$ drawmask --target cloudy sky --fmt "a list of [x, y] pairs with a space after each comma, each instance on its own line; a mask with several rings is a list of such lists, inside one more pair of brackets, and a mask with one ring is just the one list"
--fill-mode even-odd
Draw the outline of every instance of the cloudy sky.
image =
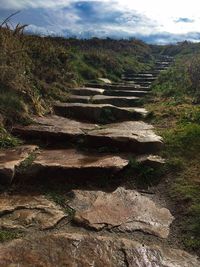
[[101, 37], [123, 38], [136, 37], [141, 39], [150, 43], [160, 43], [160, 44], [186, 40], [195, 41], [200, 41], [200, 0], [102, 0], [100, 1], [92, 0], [0, 0], [0, 21], [16, 11], [21, 11], [12, 20], [13, 23], [21, 22], [29, 25], [28, 30], [40, 34], [49, 34], [61, 36], [76, 36], [80, 38]]

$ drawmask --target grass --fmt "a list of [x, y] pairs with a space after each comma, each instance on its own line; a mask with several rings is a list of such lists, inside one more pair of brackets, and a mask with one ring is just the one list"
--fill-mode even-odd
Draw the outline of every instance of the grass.
[[19, 231], [13, 230], [0, 230], [0, 243], [1, 243], [15, 239], [20, 238], [22, 235], [23, 234]]
[[52, 111], [52, 103], [56, 100], [65, 101], [69, 95], [68, 88], [78, 86], [90, 80], [97, 81], [101, 77], [106, 77], [114, 81], [118, 81], [121, 77], [121, 74], [128, 68], [136, 72], [150, 68], [154, 61], [150, 47], [142, 42], [137, 40], [116, 40], [108, 39], [104, 40], [96, 38], [89, 40], [83, 40], [33, 36], [23, 34], [24, 27], [17, 27], [19, 28], [12, 30], [6, 24], [5, 27], [0, 27], [0, 113], [5, 117], [7, 124], [11, 125], [16, 122], [23, 122], [33, 114], [42, 115]]
[[132, 180], [132, 182], [136, 188], [144, 189], [148, 189], [148, 187], [150, 187], [154, 185], [157, 185], [160, 181], [160, 177], [162, 177], [162, 168], [158, 168], [158, 167], [155, 168], [151, 166], [145, 165], [141, 163], [136, 161], [134, 158], [130, 158], [129, 161], [129, 167], [127, 170], [125, 175], [127, 178]]
[[66, 213], [68, 214], [68, 218], [71, 219], [74, 217], [75, 211], [76, 210], [74, 210], [67, 205], [68, 200], [65, 194], [60, 190], [56, 191], [48, 190], [48, 192], [47, 190], [45, 194], [46, 196], [46, 197], [55, 202], [55, 203], [63, 208], [65, 212]]
[[15, 147], [22, 144], [21, 140], [17, 139], [19, 138], [14, 137], [2, 126], [0, 126], [0, 149], [10, 148], [11, 147]]
[[30, 153], [28, 157], [22, 162], [21, 163], [17, 168], [17, 172], [21, 174], [23, 173], [27, 173], [26, 172], [33, 163], [36, 158], [37, 152], [38, 151], [33, 151], [35, 152]]
[[164, 179], [170, 181], [170, 186], [166, 188], [166, 192], [170, 198], [174, 207], [175, 217], [179, 217], [179, 238], [188, 250], [200, 253], [199, 247], [200, 243], [200, 180], [199, 171], [200, 149], [200, 123], [199, 119], [200, 115], [200, 108], [192, 103], [192, 99], [185, 95], [182, 101], [177, 101], [173, 96], [169, 97], [165, 97], [159, 95], [154, 98], [154, 103], [146, 105], [149, 110], [154, 111], [152, 121], [157, 131], [164, 139], [166, 145], [162, 155], [167, 159], [167, 162], [163, 176]]

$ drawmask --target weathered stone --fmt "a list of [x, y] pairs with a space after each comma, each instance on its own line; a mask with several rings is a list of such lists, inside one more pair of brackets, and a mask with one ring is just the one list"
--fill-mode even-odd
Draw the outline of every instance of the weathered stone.
[[154, 235], [164, 238], [167, 238], [169, 231], [169, 227], [173, 220], [173, 218], [168, 209], [159, 207], [150, 199], [133, 190], [126, 190], [123, 188], [118, 188], [117, 190], [111, 193], [107, 193], [100, 191], [85, 191], [77, 190], [73, 191], [74, 198], [69, 205], [76, 210], [74, 221], [98, 230], [105, 228], [110, 229], [112, 228], [117, 229], [123, 232], [130, 232], [138, 230]]
[[80, 120], [83, 121], [87, 121], [95, 123], [105, 123], [118, 121], [135, 120], [145, 118], [148, 113], [146, 109], [142, 108], [122, 108], [107, 104], [93, 104], [73, 103], [58, 103], [54, 105], [54, 110], [56, 114], [62, 116]]
[[41, 195], [12, 195], [2, 194], [0, 197], [0, 228], [7, 229], [18, 229], [23, 230], [32, 227], [38, 228], [42, 230], [51, 228], [57, 225], [60, 221], [66, 217], [65, 213], [57, 206], [52, 202]]
[[62, 141], [62, 145], [67, 145], [71, 141], [76, 141], [84, 138], [84, 142], [87, 142], [87, 146], [94, 147], [106, 147], [113, 148], [117, 149], [121, 151], [128, 151], [142, 153], [151, 153], [161, 149], [163, 145], [162, 138], [156, 135], [153, 131], [153, 126], [140, 121], [128, 121], [120, 123], [107, 124], [102, 127], [96, 124], [85, 123], [76, 121], [61, 117], [55, 116], [49, 116], [45, 117], [35, 117], [34, 119], [37, 124], [33, 124], [28, 126], [16, 126], [13, 128], [13, 132], [26, 138], [34, 137], [40, 139], [48, 139], [49, 142], [58, 142]]
[[105, 154], [100, 154], [81, 152], [74, 149], [63, 149], [57, 150], [40, 150], [40, 152], [37, 156], [31, 167], [31, 168], [37, 172], [42, 170], [44, 175], [46, 172], [50, 178], [50, 174], [54, 177], [59, 175], [69, 179], [69, 177], [91, 178], [99, 177], [101, 178], [105, 175], [110, 175], [114, 173], [118, 172], [128, 166], [129, 162], [127, 158], [121, 156]]
[[143, 155], [141, 156], [140, 156], [136, 158], [137, 162], [143, 165], [152, 167], [154, 168], [159, 167], [164, 164], [165, 164], [166, 160], [161, 157], [157, 155]]
[[84, 136], [86, 130], [89, 130], [99, 127], [93, 124], [83, 123], [73, 120], [53, 115], [53, 116], [48, 115], [50, 116], [42, 117], [33, 117], [34, 124], [26, 126], [16, 125], [13, 129], [13, 133], [29, 139], [29, 138], [46, 139], [50, 141], [52, 140], [55, 141], [62, 141], [64, 146], [70, 142], [70, 141], [75, 140]]
[[147, 76], [138, 76], [134, 75], [136, 76], [130, 76], [122, 78], [125, 80], [131, 80], [137, 83], [144, 82], [154, 82], [156, 79], [156, 77], [150, 76], [151, 77]]
[[67, 102], [72, 103], [90, 103], [91, 99], [92, 96], [76, 95], [70, 95], [67, 100]]
[[15, 174], [16, 167], [18, 167], [23, 161], [27, 159], [30, 154], [34, 152], [37, 148], [37, 146], [27, 145], [25, 146], [20, 146], [16, 148], [7, 149], [3, 150], [0, 150], [0, 183], [8, 183], [12, 182], [12, 180]]
[[112, 84], [112, 81], [106, 78], [99, 78], [97, 79], [103, 82], [108, 84]]
[[92, 143], [99, 146], [101, 144], [102, 146], [115, 147], [123, 151], [128, 151], [140, 153], [144, 154], [145, 153], [151, 153], [161, 149], [163, 146], [162, 138], [156, 135], [153, 131], [153, 126], [140, 121], [125, 121], [127, 122], [108, 124], [101, 128], [99, 128], [89, 131], [87, 136], [88, 140], [93, 141]]
[[132, 85], [116, 84], [97, 84], [89, 83], [84, 86], [88, 87], [99, 88], [111, 90], [113, 89], [114, 90], [134, 90], [138, 88], [138, 87], [134, 85], [130, 86]]
[[95, 95], [97, 96], [93, 96], [91, 101], [95, 104], [109, 104], [121, 107], [132, 107], [140, 104], [138, 100], [140, 99], [137, 97], [127, 97], [111, 96], [99, 95]]
[[131, 96], [140, 97], [145, 96], [149, 94], [149, 91], [135, 90], [130, 91], [126, 90], [105, 90], [103, 94], [109, 96]]
[[80, 88], [73, 88], [68, 90], [74, 95], [88, 96], [99, 95], [103, 94], [104, 93], [104, 89], [92, 88], [87, 87], [84, 87]]
[[199, 267], [200, 263], [195, 256], [189, 254], [183, 251], [169, 248], [163, 248], [156, 246], [147, 246], [137, 242], [124, 239], [118, 239], [106, 237], [96, 237], [87, 235], [83, 235], [75, 233], [71, 234], [62, 233], [58, 234], [50, 234], [29, 239], [19, 239], [0, 245], [0, 263], [1, 267], [15, 266], [24, 267], [38, 266], [43, 267], [55, 267], [60, 266], [79, 267], [89, 267], [93, 266], [98, 267], [125, 267], [129, 266], [134, 267]]

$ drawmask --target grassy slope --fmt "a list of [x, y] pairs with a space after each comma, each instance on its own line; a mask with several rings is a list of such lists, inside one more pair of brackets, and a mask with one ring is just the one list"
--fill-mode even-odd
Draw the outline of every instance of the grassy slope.
[[153, 58], [151, 54], [151, 48], [147, 45], [140, 41], [134, 40], [120, 40], [118, 41], [109, 39], [103, 40], [95, 38], [90, 40], [85, 40], [69, 39], [33, 36], [24, 35], [22, 29], [17, 28], [13, 31], [0, 27], [0, 116], [3, 117], [3, 123], [0, 123], [1, 128], [0, 135], [0, 147], [17, 145], [15, 138], [8, 143], [10, 136], [3, 128], [3, 124], [11, 128], [14, 122], [29, 123], [29, 118], [31, 114], [36, 114], [41, 115], [51, 111], [51, 105], [53, 101], [58, 100], [66, 101], [68, 94], [67, 88], [81, 85], [86, 81], [90, 80], [94, 81], [101, 77], [106, 77], [115, 81], [119, 80], [123, 71], [132, 68], [135, 72], [149, 68], [153, 63]]
[[192, 54], [188, 53], [187, 58], [180, 53], [177, 58], [176, 62], [170, 70], [162, 74], [153, 88], [154, 95], [152, 103], [147, 104], [147, 108], [154, 113], [153, 123], [159, 132], [164, 138], [166, 145], [163, 155], [168, 161], [165, 174], [165, 180], [169, 180], [170, 187], [166, 189], [168, 195], [172, 201], [178, 222], [178, 235], [187, 249], [200, 253], [200, 173], [199, 169], [200, 151], [200, 113], [199, 98], [199, 89], [197, 84], [194, 84], [194, 72], [191, 73], [191, 65], [197, 64], [195, 70], [199, 69], [199, 54], [195, 55], [195, 62]]

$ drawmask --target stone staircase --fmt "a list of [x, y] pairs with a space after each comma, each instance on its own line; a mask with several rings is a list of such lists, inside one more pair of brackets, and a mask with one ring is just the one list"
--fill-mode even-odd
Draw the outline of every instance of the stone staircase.
[[[168, 267], [199, 267], [200, 263], [196, 257], [178, 249], [169, 247], [166, 241], [170, 232], [170, 226], [174, 219], [170, 211], [147, 193], [138, 192], [136, 188], [127, 189], [125, 183], [127, 171], [131, 170], [131, 160], [142, 166], [161, 166], [165, 161], [159, 157], [159, 152], [163, 147], [163, 139], [155, 133], [153, 127], [145, 121], [149, 112], [143, 108], [142, 99], [151, 92], [151, 85], [156, 79], [160, 71], [166, 70], [173, 60], [168, 56], [158, 60], [155, 67], [152, 71], [135, 74], [130, 72], [124, 74], [120, 84], [88, 84], [82, 88], [70, 89], [71, 94], [67, 103], [55, 102], [54, 107], [54, 115], [49, 115], [45, 117], [33, 117], [33, 124], [25, 126], [17, 125], [12, 129], [14, 134], [26, 140], [27, 144], [16, 149], [2, 151], [0, 155], [0, 182], [11, 183], [25, 178], [26, 183], [37, 184], [43, 179], [53, 181], [55, 188], [60, 183], [61, 187], [67, 188], [65, 194], [69, 197], [66, 206], [68, 211], [74, 211], [75, 215], [71, 217], [62, 206], [54, 203], [43, 195], [36, 193], [29, 194], [12, 192], [9, 196], [5, 194], [0, 194], [0, 228], [7, 229], [19, 229], [26, 232], [26, 237], [0, 245], [0, 266], [42, 266], [46, 267], [73, 266], [99, 266]], [[99, 185], [116, 180], [121, 181], [111, 187]], [[25, 162], [26, 168], [22, 175], [18, 175], [18, 170]], [[95, 184], [95, 188], [91, 189], [87, 182], [88, 180]], [[134, 240], [134, 233], [139, 233], [140, 239]], [[79, 180], [79, 188], [75, 184]]]

